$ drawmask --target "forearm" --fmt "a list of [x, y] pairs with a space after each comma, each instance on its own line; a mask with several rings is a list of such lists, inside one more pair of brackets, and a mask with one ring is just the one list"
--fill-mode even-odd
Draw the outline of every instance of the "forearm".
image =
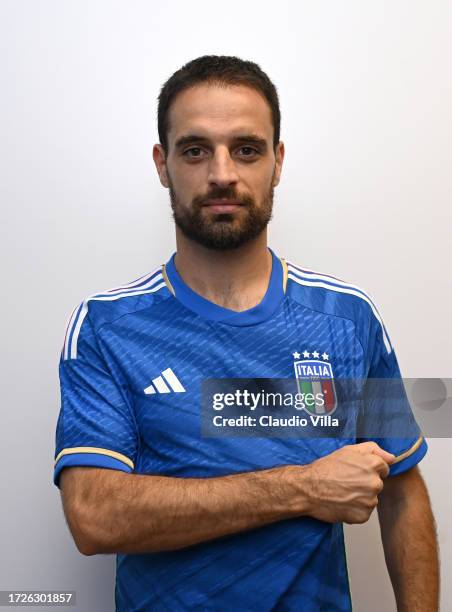
[[178, 478], [120, 473], [107, 470], [97, 470], [99, 476], [84, 505], [84, 529], [92, 548], [91, 553], [137, 553], [170, 550], [176, 549], [303, 514], [305, 502], [298, 483], [293, 480], [303, 478], [304, 466], [284, 466], [267, 470], [210, 478]]
[[258, 527], [274, 522], [300, 516], [309, 516], [325, 522], [362, 523], [368, 519], [377, 502], [377, 496], [389, 469], [387, 462], [393, 460], [394, 456], [381, 449], [373, 441], [359, 444], [347, 445], [306, 465], [289, 465], [263, 470], [210, 478], [179, 478], [151, 475], [130, 474], [108, 469], [77, 466], [63, 469], [60, 478], [63, 506], [70, 529], [79, 550], [84, 554], [109, 553], [137, 553], [173, 550]]
[[387, 494], [384, 490], [379, 500], [378, 511], [385, 557], [397, 604], [397, 612], [436, 612], [439, 608], [439, 564], [435, 523], [431, 509], [427, 491], [421, 477], [412, 478], [398, 494]]

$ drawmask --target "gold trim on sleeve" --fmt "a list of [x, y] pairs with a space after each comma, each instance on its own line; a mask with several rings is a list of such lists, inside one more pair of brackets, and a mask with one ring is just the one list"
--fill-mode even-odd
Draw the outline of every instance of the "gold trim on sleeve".
[[285, 259], [280, 257], [279, 259], [280, 259], [283, 269], [283, 289], [284, 293], [286, 292], [286, 288], [288, 276], [288, 268]]
[[166, 284], [171, 293], [175, 296], [175, 291], [167, 275], [166, 270], [166, 266], [167, 265], [163, 264], [162, 269], [162, 274], [164, 278]]
[[399, 462], [408, 457], [416, 451], [420, 446], [423, 440], [423, 436], [420, 436], [410, 449], [409, 449], [400, 455], [396, 456], [396, 458], [392, 464], [390, 465], [394, 465], [394, 464]]
[[101, 454], [109, 456], [119, 460], [124, 463], [132, 469], [134, 469], [134, 462], [124, 455], [118, 452], [106, 449], [94, 447], [75, 447], [71, 448], [66, 448], [61, 451], [58, 455], [55, 460], [55, 466], [62, 456], [78, 453], [88, 453]]

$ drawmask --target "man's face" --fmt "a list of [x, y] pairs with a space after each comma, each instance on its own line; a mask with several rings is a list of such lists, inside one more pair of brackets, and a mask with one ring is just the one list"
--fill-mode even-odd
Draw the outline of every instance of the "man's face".
[[260, 235], [271, 219], [274, 187], [279, 181], [284, 151], [283, 143], [279, 143], [276, 156], [273, 147], [273, 128], [270, 108], [266, 100], [255, 90], [246, 86], [221, 86], [203, 84], [185, 90], [176, 97], [169, 111], [170, 127], [168, 138], [169, 153], [165, 161], [161, 145], [154, 146], [154, 156], [162, 184], [169, 188], [173, 217], [177, 226], [186, 237], [208, 248], [222, 250], [237, 248]]

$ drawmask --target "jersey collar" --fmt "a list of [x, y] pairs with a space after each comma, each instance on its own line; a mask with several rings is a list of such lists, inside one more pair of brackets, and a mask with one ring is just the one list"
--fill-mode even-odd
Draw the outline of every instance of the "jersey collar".
[[220, 306], [206, 299], [191, 289], [182, 279], [176, 269], [174, 262], [175, 252], [171, 257], [169, 261], [163, 265], [163, 275], [169, 289], [182, 304], [199, 315], [210, 320], [236, 326], [245, 326], [254, 325], [267, 319], [275, 313], [284, 297], [287, 278], [287, 266], [285, 260], [276, 256], [272, 249], [268, 248], [272, 256], [272, 268], [267, 291], [259, 304], [245, 311], [239, 312]]

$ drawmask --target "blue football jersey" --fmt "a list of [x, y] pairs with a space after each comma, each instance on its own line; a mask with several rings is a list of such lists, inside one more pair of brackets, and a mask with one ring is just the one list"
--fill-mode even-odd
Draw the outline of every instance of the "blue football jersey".
[[[294, 378], [294, 362], [322, 362], [332, 378], [397, 378], [401, 376], [395, 353], [379, 311], [366, 291], [340, 279], [303, 268], [280, 257], [271, 250], [272, 268], [268, 288], [260, 304], [241, 313], [222, 307], [194, 292], [177, 273], [173, 254], [168, 261], [137, 281], [87, 297], [71, 314], [60, 359], [61, 406], [56, 431], [54, 482], [58, 487], [61, 469], [72, 466], [93, 466], [139, 474], [207, 478], [292, 464], [307, 464], [359, 439], [329, 438], [202, 436], [200, 429], [200, 404], [203, 379], [248, 378]], [[352, 610], [342, 523], [327, 523], [305, 515], [173, 551], [117, 555], [115, 599], [118, 612], [206, 610], [268, 611], [279, 610], [311, 612]], [[382, 447], [398, 456], [389, 476], [408, 470], [421, 460], [428, 448], [420, 429], [408, 438], [374, 438]], [[413, 417], [408, 406], [407, 419]]]

